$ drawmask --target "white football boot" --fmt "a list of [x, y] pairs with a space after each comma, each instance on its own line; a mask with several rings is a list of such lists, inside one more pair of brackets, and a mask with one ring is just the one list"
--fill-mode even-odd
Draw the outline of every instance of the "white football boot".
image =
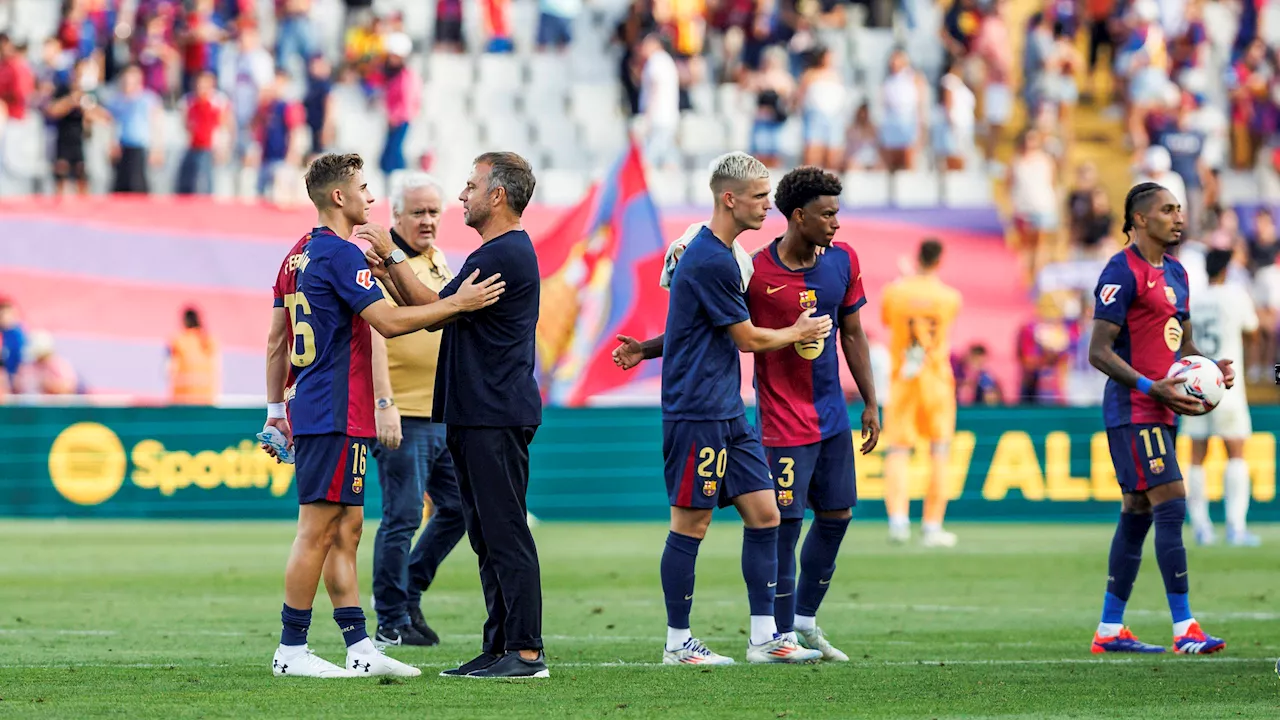
[[846, 662], [850, 659], [846, 654], [833, 646], [826, 638], [821, 628], [816, 626], [810, 630], [798, 630], [798, 633], [803, 640], [803, 645], [808, 648], [821, 651], [823, 661], [840, 662]]
[[805, 663], [812, 662], [822, 659], [822, 654], [819, 650], [804, 648], [785, 635], [779, 635], [772, 640], [763, 644], [757, 645], [749, 643], [746, 658], [748, 663]]
[[305, 644], [300, 650], [287, 651], [282, 647], [278, 647], [273, 658], [272, 669], [273, 675], [277, 677], [287, 676], [327, 678], [348, 678], [357, 677], [356, 673], [328, 661], [314, 654]]
[[925, 531], [922, 536], [922, 546], [929, 548], [948, 548], [955, 547], [957, 543], [957, 536], [953, 533], [943, 530]]
[[709, 649], [699, 640], [695, 638], [689, 638], [679, 650], [671, 651], [664, 648], [663, 659], [663, 665], [732, 665], [735, 661], [731, 658], [717, 654]]
[[362, 641], [348, 648], [346, 663], [346, 669], [353, 671], [359, 677], [373, 676], [416, 677], [421, 676], [421, 669], [399, 661], [386, 655], [369, 641]]

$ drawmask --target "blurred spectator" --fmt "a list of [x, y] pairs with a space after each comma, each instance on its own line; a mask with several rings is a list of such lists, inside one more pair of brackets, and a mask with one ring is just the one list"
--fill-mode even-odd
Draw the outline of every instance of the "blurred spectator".
[[3, 369], [8, 378], [8, 383], [11, 388], [16, 385], [17, 375], [23, 361], [26, 350], [27, 338], [25, 330], [20, 320], [17, 309], [12, 300], [6, 297], [0, 297], [0, 357], [3, 361]]
[[183, 70], [182, 92], [187, 95], [195, 90], [197, 80], [202, 73], [209, 71], [216, 73], [219, 68], [223, 41], [229, 36], [222, 22], [222, 18], [215, 10], [215, 0], [196, 0], [191, 10], [186, 15], [184, 26], [180, 36]]
[[1126, 41], [1117, 54], [1117, 76], [1127, 86], [1129, 107], [1128, 126], [1131, 137], [1138, 139], [1137, 147], [1145, 146], [1145, 119], [1152, 106], [1161, 102], [1169, 79], [1169, 61], [1166, 35], [1158, 22], [1160, 9], [1155, 0], [1137, 0], [1133, 6], [1133, 26], [1130, 30]]
[[1079, 239], [1079, 249], [1084, 258], [1105, 260], [1118, 250], [1113, 234], [1115, 226], [1115, 218], [1111, 208], [1109, 195], [1103, 188], [1096, 188], [1091, 193], [1089, 210], [1082, 223], [1082, 229]]
[[1014, 108], [1012, 85], [1013, 56], [1012, 39], [1009, 32], [1008, 17], [1011, 0], [994, 0], [991, 13], [983, 19], [972, 49], [980, 64], [982, 79], [984, 142], [985, 157], [990, 162], [994, 162], [996, 145], [1004, 128], [1011, 120]]
[[643, 114], [643, 153], [650, 166], [667, 169], [676, 166], [676, 134], [680, 117], [679, 100], [679, 74], [674, 60], [664, 47], [661, 37], [656, 34], [650, 34], [642, 41], [637, 58], [642, 67], [640, 89], [640, 107]]
[[1008, 182], [1013, 214], [1013, 224], [1019, 240], [1018, 246], [1024, 270], [1029, 278], [1034, 276], [1049, 259], [1049, 255], [1056, 249], [1060, 228], [1056, 166], [1052, 157], [1042, 149], [1041, 133], [1033, 128], [1022, 131], [1016, 142], [1015, 153], [1008, 172]]
[[[1097, 83], [1097, 72], [1104, 49], [1107, 54], [1107, 60], [1113, 62], [1115, 58], [1115, 39], [1120, 28], [1120, 21], [1115, 17], [1116, 0], [1085, 0], [1084, 18], [1089, 30], [1087, 71], [1089, 86], [1088, 99], [1098, 98]], [[1101, 104], [1106, 104], [1105, 98]]]
[[51, 395], [69, 395], [84, 392], [75, 371], [68, 361], [56, 354], [52, 336], [48, 332], [38, 331], [33, 333], [27, 346], [22, 367], [18, 374], [16, 385], [25, 394]]
[[1060, 129], [1064, 147], [1064, 154], [1069, 151], [1074, 138], [1074, 112], [1079, 99], [1079, 91], [1077, 77], [1081, 70], [1083, 63], [1075, 44], [1074, 35], [1068, 32], [1068, 28], [1060, 18], [1053, 27], [1054, 42], [1045, 66], [1046, 100], [1055, 106], [1057, 125]]
[[1099, 187], [1096, 165], [1090, 162], [1083, 162], [1076, 167], [1075, 181], [1068, 194], [1066, 202], [1068, 226], [1071, 242], [1077, 246], [1083, 245], [1083, 235], [1084, 225], [1089, 215], [1093, 205], [1093, 191]]
[[257, 189], [259, 197], [272, 197], [277, 195], [277, 183], [283, 182], [282, 169], [300, 166], [302, 157], [298, 131], [304, 125], [305, 111], [300, 104], [289, 99], [290, 79], [285, 70], [276, 70], [275, 83], [263, 89], [254, 124], [258, 143], [258, 162], [259, 172]]
[[1170, 191], [1184, 208], [1188, 207], [1187, 189], [1180, 175], [1174, 172], [1172, 168], [1172, 159], [1168, 150], [1164, 146], [1156, 145], [1147, 149], [1135, 171], [1133, 183], [1154, 182], [1161, 185]]
[[1051, 81], [1048, 72], [1054, 53], [1055, 43], [1051, 21], [1046, 13], [1039, 12], [1032, 15], [1028, 22], [1027, 33], [1023, 50], [1022, 98], [1029, 115], [1034, 116], [1048, 97]]
[[966, 406], [981, 405], [1004, 405], [1005, 399], [1001, 387], [987, 368], [988, 356], [987, 348], [982, 343], [974, 343], [968, 348], [968, 352], [955, 369], [957, 400], [958, 404]]
[[[232, 155], [233, 160], [244, 168], [251, 168], [253, 160], [252, 151], [254, 144], [254, 120], [257, 115], [262, 89], [274, 83], [274, 62], [270, 53], [263, 48], [257, 29], [252, 26], [241, 28], [234, 65], [234, 77], [231, 94], [231, 102], [235, 123], [235, 137]], [[247, 194], [245, 185], [252, 186], [256, 181], [245, 179], [236, 190], [241, 195]]]
[[[1180, 24], [1164, 25], [1167, 34], [1173, 38], [1169, 48], [1171, 68], [1171, 76], [1176, 79], [1181, 77], [1187, 71], [1206, 67], [1211, 50], [1207, 31], [1203, 19], [1203, 0], [1186, 0], [1185, 17]], [[1166, 0], [1162, 9], [1162, 18], [1168, 20], [1176, 16], [1174, 12], [1165, 13], [1165, 7], [1180, 4]]]
[[747, 90], [755, 94], [756, 111], [751, 134], [751, 154], [770, 168], [780, 167], [781, 161], [780, 144], [783, 125], [787, 118], [796, 89], [796, 84], [788, 69], [788, 59], [786, 51], [782, 47], [774, 46], [765, 51], [760, 71], [749, 76]]
[[842, 164], [841, 160], [846, 96], [845, 84], [835, 66], [833, 53], [829, 49], [820, 47], [810, 52], [807, 57], [807, 68], [801, 76], [795, 102], [803, 117], [803, 148], [801, 164], [822, 167], [829, 170], [839, 170]]
[[1239, 169], [1250, 169], [1267, 136], [1276, 126], [1274, 107], [1269, 96], [1269, 85], [1275, 75], [1275, 69], [1270, 59], [1264, 42], [1260, 38], [1249, 43], [1243, 55], [1234, 65], [1227, 77], [1231, 101], [1231, 117], [1232, 167]]
[[163, 160], [163, 126], [162, 103], [155, 93], [143, 86], [143, 73], [137, 65], [130, 65], [120, 74], [118, 91], [106, 101], [105, 106], [114, 120], [116, 131], [111, 150], [114, 167], [113, 193], [149, 193], [147, 163], [158, 166]]
[[1255, 272], [1253, 289], [1259, 320], [1257, 340], [1253, 345], [1252, 359], [1248, 364], [1248, 382], [1260, 382], [1269, 375], [1276, 356], [1276, 339], [1277, 326], [1280, 322], [1280, 267], [1276, 263], [1277, 255], [1280, 251], [1280, 246], [1277, 242], [1275, 225], [1269, 212], [1260, 210], [1256, 218], [1257, 234], [1251, 247], [1251, 263]]
[[[980, 27], [984, 22], [979, 9], [978, 0], [953, 0], [944, 17], [940, 33], [940, 37], [947, 54], [950, 58], [964, 58], [974, 47], [975, 38], [980, 32]], [[996, 0], [997, 6], [1002, 0]]]
[[91, 122], [110, 122], [110, 116], [98, 106], [93, 95], [85, 93], [81, 85], [83, 75], [80, 71], [85, 64], [82, 60], [71, 72], [67, 73], [63, 82], [58, 84], [45, 111], [54, 128], [53, 172], [56, 183], [56, 193], [60, 196], [65, 194], [67, 181], [74, 181], [79, 195], [87, 194], [88, 186], [85, 162], [85, 138]]
[[882, 86], [883, 113], [879, 129], [879, 140], [886, 167], [891, 171], [916, 169], [917, 155], [924, 133], [923, 129], [929, 117], [927, 102], [927, 89], [922, 75], [912, 67], [905, 51], [897, 47], [890, 55], [888, 63], [888, 74]]
[[436, 5], [435, 40], [434, 51], [450, 53], [462, 53], [465, 49], [463, 29], [463, 0], [437, 0]]
[[276, 33], [276, 63], [278, 67], [288, 67], [292, 58], [296, 57], [303, 68], [316, 51], [316, 45], [310, 17], [312, 0], [275, 0], [277, 24]]
[[172, 101], [173, 95], [170, 78], [180, 59], [180, 55], [172, 43], [170, 37], [171, 22], [166, 15], [158, 14], [151, 17], [146, 23], [140, 46], [136, 53], [136, 64], [141, 69], [144, 88], [165, 101]]
[[1066, 396], [1065, 388], [1066, 376], [1071, 356], [1079, 341], [1080, 329], [1078, 322], [1081, 304], [1077, 297], [1069, 292], [1058, 291], [1041, 294], [1038, 300], [1037, 317], [1020, 329], [1017, 342], [1017, 355], [1021, 369], [1020, 401], [1024, 403], [1049, 404], [1062, 402]]
[[492, 53], [510, 53], [514, 51], [514, 44], [511, 31], [511, 0], [479, 0], [479, 4], [482, 10], [483, 25], [487, 39], [485, 52]]
[[221, 358], [218, 344], [203, 326], [199, 313], [194, 307], [188, 307], [183, 314], [183, 329], [172, 337], [167, 347], [170, 400], [176, 404], [213, 404], [220, 394], [221, 374]]
[[554, 50], [565, 51], [573, 41], [573, 24], [582, 9], [582, 0], [538, 0], [539, 10], [539, 17], [537, 33], [537, 46], [540, 51]]
[[7, 141], [12, 135], [5, 132], [5, 126], [11, 121], [22, 121], [26, 116], [27, 108], [32, 99], [35, 87], [34, 75], [27, 62], [24, 49], [17, 47], [7, 34], [0, 34], [0, 169], [5, 161]]
[[311, 132], [311, 155], [320, 155], [333, 145], [336, 135], [334, 101], [332, 91], [333, 87], [332, 68], [328, 60], [322, 55], [317, 54], [309, 63], [306, 90], [303, 101], [308, 126]]
[[1172, 93], [1171, 101], [1177, 101], [1171, 120], [1158, 130], [1152, 137], [1153, 142], [1167, 150], [1170, 157], [1172, 170], [1179, 176], [1185, 188], [1187, 203], [1185, 207], [1186, 215], [1185, 221], [1188, 234], [1198, 237], [1203, 229], [1206, 187], [1213, 182], [1209, 167], [1203, 158], [1205, 136], [1190, 126], [1190, 98], [1171, 85]]
[[934, 149], [944, 169], [951, 171], [964, 169], [965, 159], [971, 155], [974, 145], [974, 135], [976, 98], [960, 75], [960, 62], [952, 60], [948, 65], [940, 81], [939, 96], [940, 100], [934, 121]]
[[1089, 358], [1089, 348], [1093, 327], [1093, 299], [1092, 292], [1085, 292], [1080, 303], [1080, 320], [1076, 324], [1079, 333], [1069, 356], [1066, 383], [1066, 402], [1073, 406], [1096, 406], [1103, 396], [1108, 377], [1093, 366]]
[[180, 164], [175, 193], [181, 195], [208, 195], [213, 193], [213, 174], [215, 163], [225, 162], [225, 156], [215, 159], [215, 146], [225, 146], [234, 130], [229, 102], [216, 90], [216, 78], [211, 71], [202, 72], [196, 82], [194, 92], [186, 98], [184, 110], [185, 121], [189, 144]]
[[1280, 253], [1280, 245], [1277, 241], [1277, 230], [1271, 211], [1261, 207], [1256, 213], [1254, 219], [1254, 235], [1250, 244], [1250, 264], [1252, 269], [1256, 271], [1273, 264]]
[[651, 0], [632, 0], [625, 16], [616, 27], [612, 42], [622, 47], [619, 69], [619, 75], [623, 90], [625, 105], [624, 110], [630, 116], [638, 116], [641, 112], [640, 98], [643, 63], [639, 56], [644, 39], [657, 30], [657, 24], [652, 12]]
[[387, 38], [387, 57], [385, 63], [385, 96], [388, 127], [383, 152], [380, 159], [380, 169], [389, 178], [392, 173], [407, 167], [404, 151], [404, 145], [410, 123], [421, 112], [421, 99], [422, 83], [416, 72], [405, 63], [412, 50], [412, 42], [408, 36], [402, 33], [396, 33]]
[[845, 162], [844, 167], [845, 171], [864, 170], [877, 170], [883, 168], [883, 156], [879, 144], [879, 134], [870, 117], [869, 104], [864, 101], [858, 108], [850, 125], [845, 138]]

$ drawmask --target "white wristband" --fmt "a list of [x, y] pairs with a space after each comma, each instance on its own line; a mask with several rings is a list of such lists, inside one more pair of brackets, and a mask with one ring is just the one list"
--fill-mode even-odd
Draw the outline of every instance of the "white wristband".
[[267, 403], [267, 415], [268, 419], [286, 419], [286, 405], [283, 401], [278, 403]]

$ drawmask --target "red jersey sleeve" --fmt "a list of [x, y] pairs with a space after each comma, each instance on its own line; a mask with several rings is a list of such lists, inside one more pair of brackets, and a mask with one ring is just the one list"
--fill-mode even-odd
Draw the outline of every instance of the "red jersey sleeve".
[[860, 263], [856, 253], [850, 246], [842, 243], [835, 243], [834, 246], [842, 250], [847, 254], [849, 265], [849, 280], [846, 291], [841, 303], [840, 314], [844, 316], [857, 311], [866, 303], [866, 298], [860, 270]]

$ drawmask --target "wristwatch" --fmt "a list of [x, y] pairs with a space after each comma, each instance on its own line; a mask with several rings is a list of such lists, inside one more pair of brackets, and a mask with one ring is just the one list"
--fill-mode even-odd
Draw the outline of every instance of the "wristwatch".
[[395, 405], [394, 398], [376, 398], [376, 405], [377, 409], [386, 409]]
[[387, 267], [401, 262], [404, 262], [407, 258], [407, 256], [403, 249], [396, 247], [388, 257], [384, 259], [384, 263]]

